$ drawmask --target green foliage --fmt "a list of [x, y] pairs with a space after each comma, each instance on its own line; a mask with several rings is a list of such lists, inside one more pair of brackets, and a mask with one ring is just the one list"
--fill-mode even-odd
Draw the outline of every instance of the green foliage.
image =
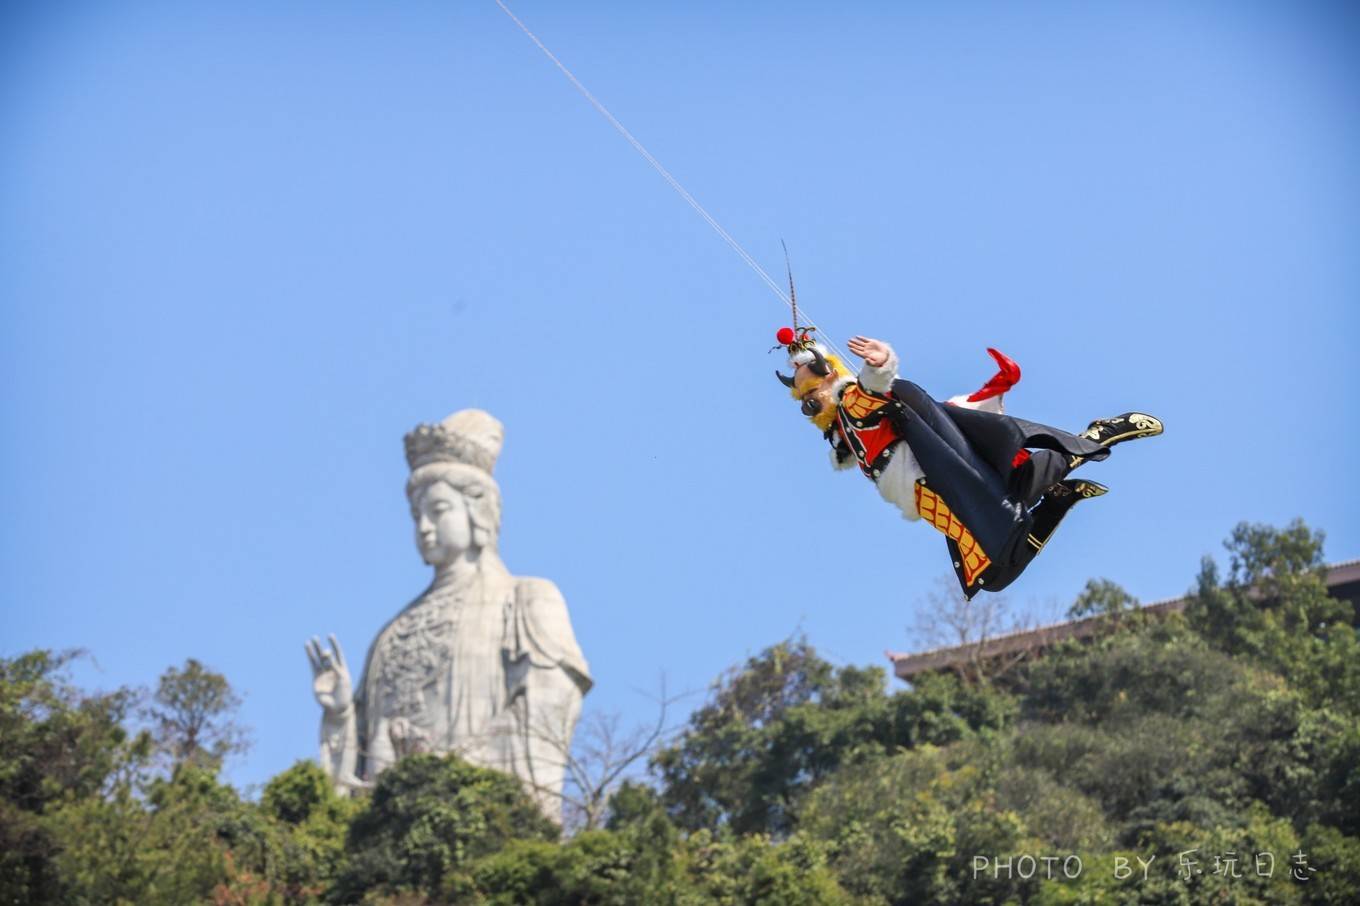
[[[1289, 857], [1299, 849], [1299, 837], [1288, 821], [1272, 816], [1263, 808], [1253, 807], [1233, 821], [1209, 827], [1187, 821], [1159, 823], [1148, 831], [1140, 842], [1143, 858], [1154, 857], [1147, 882], [1139, 887], [1140, 896], [1153, 896], [1162, 901], [1199, 903], [1284, 904], [1303, 902], [1301, 886], [1289, 877]], [[1258, 869], [1257, 858], [1264, 853], [1270, 857]]]
[[55, 654], [49, 651], [35, 651], [11, 660], [0, 659], [0, 736], [10, 750], [0, 762], [0, 794], [6, 802], [30, 812], [42, 813], [50, 803], [69, 797], [86, 797], [99, 791], [121, 763], [129, 736], [123, 725], [136, 699], [127, 688], [103, 695], [85, 695], [67, 684], [65, 668], [78, 652]]
[[[157, 906], [197, 901], [228, 881], [227, 840], [219, 839], [218, 830], [240, 819], [234, 812], [240, 805], [233, 790], [219, 785], [209, 773], [187, 764], [169, 780], [157, 779], [148, 784], [146, 803], [137, 798], [129, 785], [120, 785], [109, 798], [91, 798], [74, 803], [54, 816], [51, 824], [64, 844], [59, 861], [70, 888], [71, 903], [135, 903]], [[235, 834], [239, 843], [250, 844], [243, 833]]]
[[1067, 721], [1086, 723], [1116, 721], [1153, 712], [1190, 719], [1202, 715], [1206, 698], [1217, 700], [1230, 690], [1241, 670], [1230, 657], [1215, 651], [1174, 617], [1146, 626], [1142, 632], [1107, 635], [1087, 644], [1068, 642], [1032, 663], [1022, 677], [1024, 719], [1048, 723]]
[[928, 745], [836, 774], [813, 793], [803, 815], [802, 833], [829, 842], [832, 864], [850, 892], [889, 903], [935, 902], [947, 888], [958, 837], [953, 811], [962, 799], [957, 793], [972, 777], [958, 775], [948, 753]]
[[124, 688], [108, 694], [87, 695], [71, 687], [64, 671], [77, 652], [34, 651], [12, 659], [0, 659], [0, 740], [4, 740], [4, 756], [0, 760], [0, 902], [38, 904], [70, 902], [69, 881], [63, 874], [58, 861], [65, 843], [52, 817], [73, 804], [94, 800], [122, 773], [144, 761], [150, 748], [146, 737], [131, 736], [123, 725], [135, 703], [135, 693]]
[[472, 885], [452, 902], [493, 906], [573, 906], [577, 904], [616, 904], [620, 906], [853, 906], [857, 901], [843, 889], [828, 867], [823, 846], [800, 835], [778, 845], [761, 835], [715, 837], [705, 830], [680, 839], [674, 833], [651, 837], [636, 828], [623, 831], [585, 831], [559, 847], [539, 842], [516, 841], [474, 867]]
[[695, 712], [679, 739], [652, 760], [662, 780], [663, 800], [679, 827], [690, 830], [726, 828], [737, 834], [762, 833], [781, 838], [795, 830], [800, 802], [817, 783], [843, 765], [878, 756], [902, 746], [950, 742], [1004, 726], [1014, 712], [1013, 705], [1005, 694], [985, 687], [967, 686], [953, 677], [928, 677], [914, 690], [887, 695], [883, 671], [877, 668], [836, 668], [817, 656], [804, 638], [775, 645], [720, 679], [709, 702]]
[[681, 906], [733, 904], [737, 906], [852, 906], [857, 900], [844, 890], [828, 867], [824, 845], [803, 835], [796, 835], [782, 843], [774, 843], [764, 835], [712, 838], [707, 831], [700, 831], [683, 841], [679, 855], [681, 886], [671, 902]]
[[[315, 812], [331, 815], [332, 827], [318, 829], [325, 819], [316, 816], [295, 829], [239, 797], [233, 789], [218, 782], [211, 759], [187, 758], [166, 777], [152, 770], [153, 743], [150, 734], [127, 731], [137, 697], [128, 689], [100, 695], [82, 694], [70, 686], [63, 671], [71, 656], [38, 651], [0, 662], [0, 734], [7, 744], [6, 759], [0, 763], [0, 903], [71, 904], [308, 903], [326, 886], [352, 807], [331, 797]], [[329, 860], [323, 840], [331, 836]]]
[[1299, 873], [1310, 878], [1304, 891], [1302, 902], [1310, 904], [1334, 904], [1355, 901], [1360, 890], [1360, 841], [1354, 834], [1345, 835], [1338, 828], [1315, 824], [1308, 827], [1300, 842], [1300, 851], [1306, 854], [1308, 864], [1315, 871]]
[[606, 828], [610, 830], [618, 830], [631, 826], [640, 825], [658, 818], [665, 819], [665, 809], [657, 792], [654, 788], [635, 781], [624, 781], [609, 798]]
[[652, 842], [637, 834], [603, 831], [583, 831], [561, 847], [539, 842], [517, 841], [474, 867], [471, 887], [462, 897], [464, 903], [485, 902], [491, 906], [551, 906], [575, 903], [665, 903], [674, 883], [675, 870], [670, 843], [665, 837]]
[[1351, 830], [1356, 819], [1349, 818], [1358, 788], [1356, 719], [1340, 712], [1307, 707], [1307, 698], [1278, 677], [1241, 658], [1228, 657], [1171, 619], [1140, 632], [1112, 636], [1088, 646], [1069, 648], [1035, 664], [1029, 672], [1025, 722], [1014, 739], [1016, 763], [1047, 772], [1102, 803], [1108, 812], [1122, 817], [1117, 839], [1130, 843], [1143, 828], [1161, 821], [1187, 820], [1213, 826], [1257, 801], [1300, 825], [1322, 819]]
[[268, 816], [286, 824], [297, 826], [345, 826], [360, 809], [355, 800], [337, 795], [334, 785], [325, 772], [316, 762], [303, 759], [270, 780], [264, 789], [260, 805]]
[[157, 744], [173, 766], [188, 762], [217, 767], [227, 756], [245, 751], [249, 746], [247, 733], [233, 718], [242, 702], [224, 676], [208, 669], [196, 659], [189, 658], [182, 669], [171, 667], [162, 674], [146, 714], [152, 725]]
[[[217, 766], [241, 736], [231, 717], [236, 699], [225, 679], [192, 661], [163, 675], [155, 704], [156, 739], [175, 766], [168, 772], [153, 769], [154, 739], [128, 730], [137, 697], [127, 689], [93, 696], [72, 688], [63, 673], [70, 656], [38, 651], [0, 662], [0, 736], [8, 747], [0, 768], [0, 903], [288, 906], [328, 902], [379, 906], [895, 906], [899, 904], [1360, 903], [1360, 667], [1351, 607], [1325, 594], [1320, 535], [1297, 523], [1282, 529], [1241, 524], [1232, 532], [1226, 573], [1207, 560], [1185, 615], [1156, 618], [1130, 611], [1134, 599], [1109, 580], [1092, 580], [1073, 605], [1072, 615], [1105, 615], [1114, 631], [1055, 646], [995, 684], [939, 673], [889, 692], [881, 669], [832, 666], [802, 638], [777, 644], [722, 676], [678, 738], [652, 761], [659, 784], [623, 783], [608, 801], [606, 826], [562, 840], [513, 778], [451, 758], [414, 755], [383, 773], [367, 799], [341, 797], [318, 765], [301, 761], [272, 779], [254, 804], [217, 779]], [[1067, 854], [1080, 855], [1080, 873], [1063, 874]]]
[[336, 876], [344, 860], [346, 836], [351, 823], [363, 808], [359, 801], [337, 794], [333, 784], [319, 765], [311, 761], [300, 761], [269, 781], [260, 800], [260, 812], [282, 828], [281, 878], [289, 889], [319, 894], [328, 880]]
[[1090, 579], [1067, 612], [1069, 618], [1075, 619], [1099, 615], [1113, 616], [1132, 610], [1138, 606], [1138, 600], [1119, 585], [1108, 579]]
[[969, 683], [951, 673], [919, 676], [911, 689], [896, 692], [889, 700], [893, 723], [884, 737], [884, 751], [888, 752], [902, 746], [945, 745], [979, 736], [990, 737], [1007, 728], [1015, 721], [1018, 711], [1018, 701], [1011, 695], [990, 685]]
[[513, 839], [552, 840], [558, 829], [544, 817], [514, 777], [469, 764], [454, 756], [414, 755], [381, 773], [368, 805], [351, 823], [346, 844], [347, 861], [334, 889], [333, 898], [340, 902], [358, 901], [369, 890], [393, 893], [410, 888], [434, 895], [457, 882], [475, 859], [496, 851]]
[[[787, 827], [787, 804], [810, 780], [814, 766], [791, 763], [801, 754], [785, 733], [785, 720], [797, 708], [810, 705], [826, 719], [843, 690], [834, 667], [817, 656], [804, 639], [778, 643], [720, 679], [710, 701], [694, 713], [680, 741], [655, 756], [654, 763], [663, 780], [665, 803], [680, 826], [694, 830], [726, 823], [739, 833]], [[823, 747], [810, 754], [821, 761], [835, 757]], [[852, 687], [861, 676], [856, 673], [847, 679]]]
[[1240, 523], [1225, 544], [1229, 554], [1229, 576], [1223, 581], [1216, 563], [1206, 557], [1186, 610], [1187, 620], [1207, 642], [1230, 654], [1248, 657], [1288, 680], [1316, 703], [1360, 712], [1360, 643], [1355, 630], [1355, 615], [1349, 602], [1327, 594], [1323, 564], [1323, 536], [1297, 520], [1284, 529]]

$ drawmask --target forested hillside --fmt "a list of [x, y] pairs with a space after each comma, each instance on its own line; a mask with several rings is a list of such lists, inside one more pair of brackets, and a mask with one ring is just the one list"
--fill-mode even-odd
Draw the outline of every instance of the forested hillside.
[[1352, 606], [1325, 591], [1321, 535], [1297, 523], [1282, 529], [1242, 524], [1228, 539], [1226, 564], [1203, 561], [1184, 614], [1148, 619], [1110, 581], [1093, 581], [1078, 607], [1106, 611], [1109, 631], [998, 671], [923, 676], [912, 687], [888, 685], [881, 667], [833, 667], [804, 638], [781, 641], [720, 677], [678, 734], [653, 754], [648, 782], [623, 783], [612, 794], [606, 826], [565, 835], [541, 817], [513, 779], [450, 759], [416, 755], [385, 773], [367, 799], [338, 799], [317, 765], [303, 761], [272, 779], [255, 802], [219, 780], [220, 764], [243, 744], [227, 681], [193, 661], [166, 673], [154, 694], [92, 694], [68, 685], [64, 655], [36, 651], [0, 662], [0, 904], [676, 904], [707, 904], [1360, 903], [1360, 651]]

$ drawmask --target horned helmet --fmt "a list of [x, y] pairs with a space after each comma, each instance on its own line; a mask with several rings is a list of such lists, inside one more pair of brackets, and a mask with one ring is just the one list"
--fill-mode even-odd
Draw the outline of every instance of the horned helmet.
[[801, 411], [821, 430], [826, 431], [834, 420], [841, 392], [850, 379], [848, 371], [838, 357], [830, 353], [811, 337], [812, 329], [806, 327], [796, 331], [790, 327], [783, 327], [775, 334], [779, 344], [787, 350], [789, 364], [794, 370], [793, 376], [785, 375], [776, 368], [775, 375], [799, 403]]
[[828, 430], [835, 418], [841, 392], [850, 379], [849, 371], [837, 356], [831, 354], [812, 338], [815, 326], [800, 326], [795, 286], [786, 244], [784, 248], [789, 285], [789, 298], [793, 324], [779, 329], [776, 334], [778, 345], [771, 350], [783, 347], [787, 350], [789, 364], [794, 370], [793, 376], [786, 376], [776, 369], [775, 374], [800, 403], [801, 411], [822, 431]]
[[800, 403], [801, 411], [822, 431], [828, 430], [835, 418], [841, 392], [850, 379], [850, 372], [838, 357], [830, 353], [812, 338], [815, 326], [800, 326], [796, 294], [787, 248], [784, 244], [784, 249], [789, 285], [789, 300], [793, 325], [780, 328], [776, 334], [778, 345], [770, 350], [785, 348], [794, 374], [790, 378], [775, 369], [776, 376]]

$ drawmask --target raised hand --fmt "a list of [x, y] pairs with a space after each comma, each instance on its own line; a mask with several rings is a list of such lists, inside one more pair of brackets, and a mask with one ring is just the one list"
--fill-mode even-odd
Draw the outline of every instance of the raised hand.
[[863, 359], [872, 367], [880, 367], [887, 363], [891, 353], [890, 347], [882, 341], [862, 336], [855, 336], [848, 341], [848, 347], [850, 352]]
[[328, 716], [337, 716], [349, 710], [353, 700], [351, 679], [343, 653], [336, 637], [332, 633], [329, 637], [330, 650], [324, 649], [318, 638], [314, 637], [306, 643], [305, 647], [314, 677], [313, 690], [316, 699]]

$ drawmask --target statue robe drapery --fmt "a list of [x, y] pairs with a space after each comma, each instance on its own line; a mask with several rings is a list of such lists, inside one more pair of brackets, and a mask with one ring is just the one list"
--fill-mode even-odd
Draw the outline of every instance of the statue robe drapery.
[[369, 651], [358, 698], [360, 777], [370, 781], [404, 754], [420, 751], [458, 754], [470, 762], [514, 774], [522, 780], [551, 817], [560, 815], [560, 792], [567, 749], [580, 711], [581, 698], [594, 682], [570, 625], [565, 602], [554, 584], [544, 579], [514, 578], [494, 556], [481, 564], [473, 581], [460, 586], [434, 584], [381, 630]]

